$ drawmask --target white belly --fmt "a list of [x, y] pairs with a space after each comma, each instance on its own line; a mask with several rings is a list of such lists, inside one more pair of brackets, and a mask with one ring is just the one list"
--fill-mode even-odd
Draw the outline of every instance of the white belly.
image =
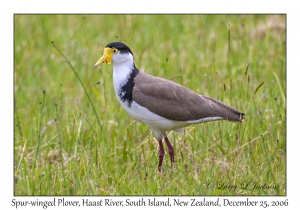
[[130, 107], [128, 106], [128, 102], [124, 102], [120, 99], [118, 95], [117, 96], [118, 100], [122, 106], [130, 116], [139, 121], [144, 123], [148, 125], [155, 134], [158, 139], [160, 139], [164, 136], [165, 136], [167, 131], [175, 130], [176, 131], [180, 131], [181, 129], [182, 128], [192, 124], [201, 123], [219, 120], [221, 120], [224, 118], [218, 117], [211, 117], [203, 118], [198, 120], [182, 121], [176, 121], [167, 119], [156, 114], [152, 112], [146, 108], [141, 106], [137, 103], [133, 101]]

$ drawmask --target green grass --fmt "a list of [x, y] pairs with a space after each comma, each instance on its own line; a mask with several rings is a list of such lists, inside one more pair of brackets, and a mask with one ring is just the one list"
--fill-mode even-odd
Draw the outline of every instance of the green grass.
[[[15, 195], [286, 195], [286, 73], [285, 16], [261, 15], [14, 15], [14, 24], [14, 155]], [[157, 171], [158, 157], [158, 144], [154, 136], [147, 126], [130, 118], [117, 101], [112, 84], [112, 65], [102, 65], [99, 70], [93, 68], [108, 42], [121, 40], [130, 46], [134, 53], [136, 66], [141, 70], [153, 75], [173, 80], [203, 95], [218, 99], [247, 113], [244, 123], [215, 122], [195, 125], [186, 128], [184, 134], [170, 133], [169, 138], [175, 149], [175, 167], [171, 168], [168, 153], [164, 160], [162, 174]], [[251, 189], [255, 183], [272, 187], [268, 189]], [[236, 190], [225, 187], [238, 185]], [[246, 190], [240, 186], [249, 183]], [[57, 48], [53, 47], [52, 40]]]

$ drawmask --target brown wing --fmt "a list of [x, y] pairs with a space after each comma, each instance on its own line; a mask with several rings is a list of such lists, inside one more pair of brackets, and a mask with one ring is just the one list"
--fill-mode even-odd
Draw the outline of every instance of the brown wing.
[[183, 121], [192, 120], [197, 120], [208, 117], [218, 116], [230, 121], [243, 121], [244, 114], [238, 110], [217, 100], [202, 96], [178, 84], [171, 81], [151, 76], [140, 71], [134, 80], [135, 84], [133, 90], [133, 100], [137, 102], [140, 105], [146, 107], [152, 112], [171, 120]]

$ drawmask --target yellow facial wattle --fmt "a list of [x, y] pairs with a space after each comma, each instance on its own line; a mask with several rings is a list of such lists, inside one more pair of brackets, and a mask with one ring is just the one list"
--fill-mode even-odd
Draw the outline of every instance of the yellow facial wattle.
[[103, 63], [111, 64], [113, 55], [114, 53], [115, 55], [118, 51], [118, 49], [114, 48], [108, 48], [108, 47], [104, 49], [104, 52], [102, 57], [98, 60], [94, 66], [95, 68]]

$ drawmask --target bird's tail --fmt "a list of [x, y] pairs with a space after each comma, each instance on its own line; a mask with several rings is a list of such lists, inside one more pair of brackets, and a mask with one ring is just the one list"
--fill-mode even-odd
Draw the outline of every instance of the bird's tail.
[[218, 100], [203, 96], [204, 97], [211, 102], [210, 105], [213, 110], [214, 114], [214, 115], [222, 117], [225, 121], [226, 120], [234, 122], [241, 122], [244, 120], [245, 114], [242, 112]]

